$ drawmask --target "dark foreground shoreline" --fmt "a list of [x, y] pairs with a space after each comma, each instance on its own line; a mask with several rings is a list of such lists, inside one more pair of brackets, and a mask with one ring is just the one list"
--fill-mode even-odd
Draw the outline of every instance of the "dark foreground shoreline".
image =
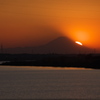
[[47, 64], [44, 62], [45, 63], [33, 62], [26, 62], [20, 61], [17, 61], [13, 62], [7, 62], [0, 65], [2, 65], [6, 66], [4, 65], [9, 66], [34, 66], [41, 67], [39, 66], [46, 67], [48, 66], [49, 67], [53, 66], [51, 67], [56, 67], [67, 68], [65, 67], [69, 68], [67, 67], [71, 68], [69, 67], [82, 68], [87, 68], [96, 69], [100, 69], [100, 65], [96, 66], [92, 64], [93, 65], [89, 65], [89, 63], [87, 64], [88, 63], [84, 64], [80, 62], [79, 64], [78, 64], [71, 62], [71, 65], [70, 63], [64, 64], [58, 64], [60, 63], [56, 64]]
[[[10, 60], [9, 62], [5, 62], [0, 65], [4, 65], [17, 66], [45, 66], [43, 67], [47, 66], [50, 67], [48, 66], [52, 67], [50, 66], [55, 67], [63, 67], [61, 68], [66, 67], [70, 67], [85, 68], [100, 69], [100, 55], [95, 55], [91, 54], [85, 55], [86, 54], [74, 55], [61, 55], [55, 54], [57, 55], [52, 54], [51, 56], [49, 53], [49, 55], [33, 55], [33, 59], [34, 58], [33, 60], [31, 56], [31, 59], [23, 59], [25, 60], [20, 59], [20, 55], [19, 54], [19, 59]], [[29, 58], [29, 57], [27, 54], [28, 58]], [[15, 55], [14, 58], [16, 58]], [[37, 57], [35, 58], [34, 56], [35, 56]]]

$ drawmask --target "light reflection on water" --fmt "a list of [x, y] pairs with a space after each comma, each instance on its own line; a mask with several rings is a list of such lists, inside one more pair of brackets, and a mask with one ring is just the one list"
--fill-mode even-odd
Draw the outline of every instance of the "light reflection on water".
[[11, 62], [9, 61], [0, 61], [0, 64], [8, 62]]
[[44, 66], [0, 66], [1, 70], [5, 70], [3, 69], [7, 70], [11, 69], [12, 70], [22, 70], [20, 69], [25, 70], [92, 70], [94, 69], [88, 68], [83, 68], [79, 67], [81, 68], [73, 67], [58, 67], [46, 66], [42, 67]]

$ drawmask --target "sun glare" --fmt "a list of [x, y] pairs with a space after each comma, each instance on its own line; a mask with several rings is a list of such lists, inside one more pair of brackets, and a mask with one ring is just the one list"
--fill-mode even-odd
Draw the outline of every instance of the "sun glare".
[[77, 41], [74, 42], [77, 43], [79, 45], [83, 45], [81, 42]]

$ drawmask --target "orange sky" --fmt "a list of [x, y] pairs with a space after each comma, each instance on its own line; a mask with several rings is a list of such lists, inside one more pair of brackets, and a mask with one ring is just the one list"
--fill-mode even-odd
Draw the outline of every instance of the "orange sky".
[[0, 43], [4, 45], [4, 47], [21, 47], [39, 45], [44, 44], [60, 36], [66, 36], [72, 39], [72, 40], [79, 41], [83, 43], [83, 45], [93, 48], [100, 48], [100, 44], [99, 46], [100, 41], [99, 36], [100, 38], [100, 0], [0, 0]]

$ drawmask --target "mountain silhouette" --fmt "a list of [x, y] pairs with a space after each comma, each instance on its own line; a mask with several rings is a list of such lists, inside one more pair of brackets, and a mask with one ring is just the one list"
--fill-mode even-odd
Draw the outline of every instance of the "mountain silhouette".
[[44, 45], [35, 47], [31, 47], [19, 48], [12, 48], [6, 49], [6, 52], [9, 53], [27, 53], [42, 54], [48, 54], [52, 53], [61, 54], [70, 54], [83, 53], [87, 53], [91, 51], [92, 50], [88, 48], [83, 45], [83, 46], [76, 44], [75, 41], [72, 40], [66, 37], [60, 37]]
[[51, 51], [49, 52], [53, 53], [64, 54], [68, 54], [71, 53], [69, 54], [76, 53], [85, 53], [91, 51], [90, 49], [84, 46], [79, 45], [75, 43], [76, 42], [66, 37], [60, 37], [50, 42], [43, 46], [43, 50], [45, 48], [46, 51], [44, 52], [48, 51], [47, 52]]

